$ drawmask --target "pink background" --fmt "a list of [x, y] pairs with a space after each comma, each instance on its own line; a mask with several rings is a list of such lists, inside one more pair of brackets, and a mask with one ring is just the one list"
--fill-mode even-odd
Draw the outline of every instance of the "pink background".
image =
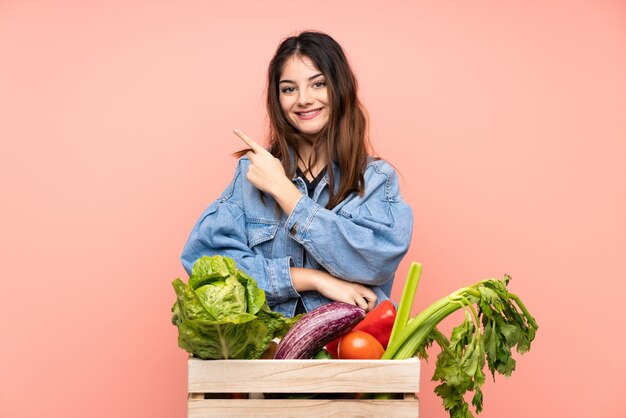
[[[229, 154], [243, 146], [231, 132], [235, 126], [261, 140], [264, 128], [264, 76], [270, 58], [281, 39], [307, 27], [328, 32], [344, 46], [360, 81], [362, 98], [371, 115], [373, 142], [378, 153], [393, 163], [403, 175], [402, 191], [416, 213], [412, 246], [399, 271], [394, 293], [398, 299], [410, 261], [421, 261], [425, 268], [415, 304], [420, 309], [458, 288], [487, 277], [512, 276], [511, 290], [521, 296], [540, 324], [537, 340], [512, 377], [485, 383], [485, 417], [622, 417], [626, 388], [626, 323], [623, 306], [626, 284], [626, 5], [620, 1], [318, 1], [314, 2], [84, 1], [0, 1], [0, 152], [2, 289], [0, 327], [0, 417], [184, 417], [186, 412], [186, 353], [176, 346], [177, 331], [170, 323], [174, 277], [186, 277], [177, 259], [194, 220], [229, 182], [236, 161]], [[430, 382], [436, 349], [431, 362], [423, 364], [422, 417], [446, 417]]]

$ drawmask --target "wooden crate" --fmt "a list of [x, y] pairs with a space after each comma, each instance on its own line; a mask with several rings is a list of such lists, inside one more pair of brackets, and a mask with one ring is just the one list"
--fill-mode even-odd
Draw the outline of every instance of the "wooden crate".
[[[419, 417], [419, 403], [416, 395], [419, 389], [420, 364], [418, 359], [398, 360], [205, 360], [190, 358], [188, 362], [188, 418], [211, 417], [390, 417]], [[263, 395], [273, 393], [313, 393], [317, 394], [336, 393], [402, 393], [401, 399], [378, 400], [368, 399], [282, 399], [265, 399]], [[231, 393], [246, 393], [246, 399], [232, 399], [228, 396], [219, 396]]]

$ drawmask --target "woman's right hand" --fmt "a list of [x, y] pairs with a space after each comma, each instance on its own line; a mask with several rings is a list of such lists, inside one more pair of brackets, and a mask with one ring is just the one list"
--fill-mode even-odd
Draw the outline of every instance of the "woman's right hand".
[[233, 132], [247, 144], [251, 149], [246, 155], [251, 162], [246, 175], [251, 184], [260, 190], [269, 194], [274, 198], [285, 213], [289, 215], [302, 195], [295, 185], [287, 177], [281, 162], [255, 141], [240, 130], [236, 129]]
[[376, 306], [377, 297], [375, 293], [368, 287], [359, 283], [347, 281], [336, 277], [326, 272], [313, 269], [299, 268], [291, 268], [292, 281], [297, 292], [304, 291], [313, 290], [317, 291], [324, 296], [332, 300], [352, 304], [358, 306], [367, 311], [372, 309]]

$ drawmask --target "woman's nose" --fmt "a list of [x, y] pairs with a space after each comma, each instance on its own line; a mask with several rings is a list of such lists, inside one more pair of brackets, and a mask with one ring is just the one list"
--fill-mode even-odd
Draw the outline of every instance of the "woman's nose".
[[303, 89], [299, 91], [298, 102], [299, 106], [305, 106], [310, 105], [313, 101], [312, 97], [310, 93], [307, 89]]

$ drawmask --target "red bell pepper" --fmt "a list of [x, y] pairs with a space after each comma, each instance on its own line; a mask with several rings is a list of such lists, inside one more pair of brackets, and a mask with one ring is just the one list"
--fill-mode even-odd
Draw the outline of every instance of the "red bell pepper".
[[[393, 304], [390, 300], [384, 300], [365, 316], [365, 318], [354, 327], [353, 330], [360, 330], [368, 333], [376, 338], [386, 350], [396, 316], [396, 310]], [[326, 349], [332, 354], [333, 358], [338, 358], [338, 346], [341, 336], [326, 345]]]

